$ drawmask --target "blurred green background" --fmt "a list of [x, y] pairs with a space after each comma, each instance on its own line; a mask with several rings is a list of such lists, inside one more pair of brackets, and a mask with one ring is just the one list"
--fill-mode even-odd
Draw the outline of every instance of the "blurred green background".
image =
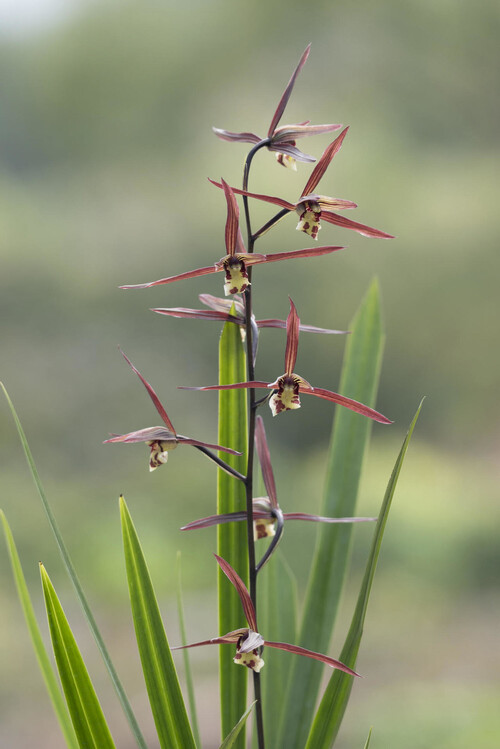
[[[184, 394], [175, 387], [215, 381], [219, 328], [213, 323], [160, 318], [147, 310], [155, 306], [197, 306], [197, 293], [223, 294], [221, 275], [147, 291], [119, 292], [118, 285], [146, 281], [211, 263], [223, 254], [224, 201], [206, 176], [240, 182], [245, 145], [224, 143], [213, 136], [211, 126], [265, 133], [280, 94], [307, 42], [314, 43], [283, 121], [341, 122], [352, 126], [343, 148], [321, 183], [321, 192], [357, 201], [355, 219], [396, 234], [396, 241], [378, 241], [325, 225], [319, 242], [350, 245], [336, 256], [254, 271], [256, 317], [286, 317], [290, 293], [305, 323], [346, 329], [374, 274], [382, 286], [387, 337], [378, 408], [396, 421], [390, 428], [375, 426], [359, 503], [360, 514], [376, 514], [405, 430], [423, 394], [427, 398], [401, 479], [374, 588], [359, 665], [365, 679], [356, 685], [338, 748], [361, 747], [372, 724], [374, 749], [495, 749], [500, 745], [498, 620], [499, 616], [498, 388], [498, 198], [500, 101], [497, 88], [500, 12], [494, 0], [356, 3], [205, 0], [182, 3], [157, 2], [88, 2], [31, 6], [4, 4], [0, 34], [1, 104], [0, 112], [1, 376], [19, 410], [48, 494], [98, 620], [152, 747], [155, 743], [130, 620], [118, 519], [117, 495], [124, 492], [149, 559], [172, 642], [178, 642], [174, 574], [175, 552], [182, 550], [189, 638], [197, 640], [216, 633], [215, 568], [207, 561], [215, 547], [215, 530], [188, 537], [177, 530], [184, 522], [214, 511], [215, 474], [208, 460], [186, 448], [174, 453], [167, 467], [149, 476], [145, 447], [101, 445], [109, 432], [123, 432], [155, 424], [158, 418], [143, 389], [117, 352], [118, 343], [156, 388], [181, 434], [216, 440], [216, 394]], [[12, 526], [45, 631], [37, 562], [42, 559], [57, 587], [87, 660], [119, 748], [133, 746], [110, 684], [63, 571], [5, 404], [0, 406], [1, 504]], [[36, 665], [14, 588], [4, 545], [0, 543], [0, 746], [16, 749], [64, 746]], [[286, 510], [318, 508], [333, 410], [312, 398], [301, 411], [267, 423], [281, 503]], [[316, 384], [336, 389], [344, 342], [341, 337], [301, 336], [297, 370]], [[217, 654], [209, 649], [194, 658], [204, 747], [218, 746]], [[294, 200], [311, 170], [302, 164], [297, 174], [281, 169], [267, 151], [256, 160], [250, 187]], [[331, 654], [339, 653], [368, 548], [370, 529], [355, 530], [354, 565]], [[313, 549], [314, 528], [288, 528], [281, 548], [303, 585]], [[282, 372], [283, 333], [271, 330], [262, 334], [257, 377], [268, 380]], [[262, 240], [263, 252], [307, 247], [290, 218]], [[328, 135], [301, 144], [318, 157], [329, 141]], [[265, 221], [271, 213], [260, 203], [253, 214]]]

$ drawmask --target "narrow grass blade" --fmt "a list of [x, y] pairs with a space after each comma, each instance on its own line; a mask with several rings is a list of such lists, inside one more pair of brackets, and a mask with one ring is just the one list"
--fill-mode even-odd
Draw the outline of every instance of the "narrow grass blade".
[[[338, 608], [350, 555], [352, 525], [323, 526], [319, 529], [311, 573], [307, 589], [302, 623], [298, 644], [319, 652], [327, 653]], [[326, 479], [324, 499], [321, 514], [327, 516], [355, 516], [357, 495], [363, 461], [373, 421], [344, 408], [336, 408]], [[349, 327], [352, 333], [347, 340], [339, 392], [372, 407], [375, 402], [382, 356], [383, 340], [378, 284], [374, 280]], [[295, 658], [293, 665], [286, 698], [286, 708], [280, 735], [280, 744], [288, 749], [303, 749], [310, 727], [323, 670], [319, 664], [309, 659]]]
[[[192, 727], [196, 745], [201, 748], [201, 746], [194, 690], [192, 674], [190, 663], [189, 650], [185, 648], [182, 652], [183, 656], [186, 684], [188, 695], [188, 701]], [[181, 552], [177, 551], [177, 600], [179, 624], [182, 645], [185, 646], [188, 644], [186, 632], [182, 590], [181, 565]]]
[[220, 749], [230, 749], [236, 746], [236, 742], [242, 730], [249, 715], [253, 708], [256, 703], [254, 701], [242, 716], [238, 722], [225, 739], [220, 746]]
[[[358, 652], [363, 631], [365, 617], [384, 532], [395, 489], [412, 434], [422, 406], [421, 402], [411, 424], [396, 462], [387, 487], [379, 516], [356, 607], [345, 643], [339, 659], [351, 668], [355, 667]], [[352, 677], [339, 671], [335, 671], [330, 679], [315, 717], [305, 749], [329, 749], [335, 740], [349, 699], [353, 681]]]
[[120, 496], [120, 510], [127, 576], [136, 637], [146, 685], [159, 740], [162, 749], [196, 749], [172, 657], [146, 561], [134, 526], [124, 499]]
[[67, 745], [71, 749], [78, 749], [79, 745], [62, 695], [41, 635], [22, 569], [18, 553], [11, 530], [4, 513], [0, 509], [0, 514], [18, 594], [35, 652], [46, 686]]
[[372, 728], [370, 728], [364, 748], [365, 749], [369, 749], [370, 741], [371, 743]]
[[143, 737], [123, 687], [113, 664], [87, 600], [59, 529], [54, 515], [49, 504], [34, 461], [28, 442], [14, 406], [3, 384], [0, 381], [0, 386], [4, 393], [16, 426], [25, 455], [37, 490], [65, 567], [73, 585], [84, 614], [102, 657], [125, 715], [137, 744], [142, 749], [148, 749]]
[[85, 665], [61, 605], [46, 571], [40, 564], [42, 584], [51, 638], [58, 670], [76, 735], [81, 749], [116, 749]]
[[[247, 396], [245, 390], [228, 390], [219, 392], [219, 424], [218, 443], [242, 452], [242, 456], [223, 455], [224, 459], [241, 473], [246, 474], [247, 408]], [[232, 648], [219, 647], [220, 676], [221, 736], [227, 736], [236, 724], [246, 709], [247, 674], [245, 669], [234, 667]], [[244, 381], [246, 377], [246, 359], [239, 326], [226, 322], [220, 339], [219, 350], [219, 385]], [[247, 586], [248, 584], [247, 533], [245, 523], [229, 523], [218, 526], [217, 537], [217, 553], [235, 569]], [[233, 586], [229, 585], [223, 572], [218, 570], [219, 619], [219, 632], [224, 633], [237, 629], [244, 624], [240, 600]], [[221, 514], [245, 510], [246, 505], [244, 484], [218, 469], [217, 490], [217, 512]], [[242, 730], [236, 742], [237, 749], [244, 749], [246, 731]]]
[[[265, 633], [265, 637], [271, 641], [295, 643], [297, 639], [297, 586], [293, 574], [278, 550], [271, 558], [259, 574], [258, 597], [259, 627], [261, 632]], [[261, 681], [264, 724], [266, 732], [266, 743], [271, 747], [279, 747], [278, 738], [279, 720], [283, 710], [283, 695], [284, 685], [288, 684], [293, 658], [290, 654], [276, 649], [265, 648], [263, 655], [266, 664], [261, 673]]]

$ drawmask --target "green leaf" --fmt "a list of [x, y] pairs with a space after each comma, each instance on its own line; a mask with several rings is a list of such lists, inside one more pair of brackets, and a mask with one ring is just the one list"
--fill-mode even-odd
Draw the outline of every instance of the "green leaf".
[[172, 657], [146, 561], [134, 526], [124, 499], [120, 496], [120, 509], [125, 558], [130, 598], [137, 642], [147, 689], [161, 749], [196, 749]]
[[245, 724], [246, 720], [253, 708], [256, 703], [254, 701], [242, 716], [238, 722], [231, 731], [220, 746], [220, 749], [230, 749], [236, 746], [236, 741], [242, 730]]
[[81, 749], [114, 749], [114, 744], [85, 665], [61, 605], [46, 571], [40, 564], [41, 577], [50, 632], [56, 662], [74, 729]]
[[[385, 528], [394, 493], [402, 466], [414, 428], [422, 406], [422, 401], [419, 406], [406, 436], [389, 481], [383, 501], [363, 579], [352, 621], [340, 658], [343, 663], [354, 669], [360, 644], [367, 607]], [[329, 749], [335, 740], [348, 702], [354, 677], [348, 675], [336, 669], [331, 677], [320, 704], [305, 749]]]
[[11, 530], [4, 513], [0, 509], [0, 517], [2, 522], [19, 599], [22, 607], [33, 645], [46, 686], [67, 745], [71, 749], [78, 749], [79, 745], [63, 698], [40, 632], [22, 569], [18, 553]]
[[28, 442], [14, 406], [3, 384], [0, 381], [0, 386], [4, 393], [16, 426], [25, 455], [37, 490], [50, 526], [54, 536], [64, 565], [72, 583], [86, 619], [109, 674], [115, 690], [133, 735], [140, 749], [147, 749], [146, 743], [143, 737], [123, 687], [120, 681], [87, 600], [52, 511], [48, 501], [35, 464]]
[[371, 743], [372, 728], [370, 728], [364, 748], [365, 749], [369, 749], [370, 741]]
[[[247, 397], [246, 390], [219, 391], [219, 422], [218, 439], [220, 444], [242, 452], [243, 456], [221, 455], [225, 461], [241, 473], [246, 474], [247, 424]], [[219, 650], [220, 675], [221, 735], [226, 736], [236, 724], [246, 707], [247, 670], [235, 667], [233, 660], [234, 653], [230, 647], [222, 646]], [[244, 381], [246, 377], [246, 358], [239, 326], [228, 321], [224, 326], [219, 345], [219, 385]], [[245, 523], [228, 523], [217, 526], [217, 553], [233, 567], [248, 586], [247, 528]], [[219, 609], [219, 633], [223, 634], [245, 625], [240, 600], [233, 586], [229, 584], [223, 572], [218, 570]], [[246, 510], [245, 488], [243, 483], [219, 469], [217, 483], [217, 510], [218, 514]], [[242, 731], [236, 743], [237, 749], [244, 749], [246, 732]]]
[[[297, 588], [294, 576], [278, 549], [262, 569], [258, 577], [258, 596], [259, 628], [265, 638], [272, 641], [295, 643], [297, 636]], [[290, 654], [276, 649], [266, 648], [263, 655], [265, 662], [265, 666], [260, 674], [261, 678], [262, 700], [266, 742], [271, 747], [279, 747], [278, 740], [279, 719], [283, 709], [283, 688], [287, 683], [294, 658]]]
[[[186, 683], [191, 721], [196, 745], [200, 748], [201, 744], [198, 723], [196, 706], [192, 674], [188, 648], [182, 651], [183, 657]], [[179, 626], [182, 645], [185, 646], [188, 644], [187, 640], [185, 622], [182, 590], [181, 567], [181, 552], [177, 551], [177, 597]]]
[[[352, 525], [340, 524], [319, 527], [312, 569], [307, 589], [303, 618], [298, 644], [318, 652], [327, 652], [339, 604], [350, 555]], [[355, 516], [356, 502], [363, 461], [372, 426], [371, 420], [337, 405], [328, 462], [324, 498], [321, 514], [327, 516]], [[374, 281], [349, 327], [352, 333], [347, 340], [339, 392], [374, 408], [382, 357], [383, 339], [378, 284]], [[293, 664], [286, 700], [286, 709], [281, 729], [281, 745], [291, 749], [304, 749], [324, 668], [312, 659], [295, 658]]]

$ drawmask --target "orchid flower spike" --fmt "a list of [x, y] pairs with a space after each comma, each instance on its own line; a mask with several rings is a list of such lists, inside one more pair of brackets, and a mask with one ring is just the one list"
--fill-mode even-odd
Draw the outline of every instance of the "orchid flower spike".
[[[348, 200], [339, 199], [317, 194], [315, 190], [321, 178], [335, 155], [340, 149], [348, 130], [347, 126], [338, 137], [327, 147], [310, 176], [297, 202], [294, 203], [281, 198], [232, 188], [234, 193], [253, 198], [279, 206], [283, 209], [282, 215], [278, 214], [280, 219], [291, 212], [296, 212], [299, 216], [299, 222], [296, 228], [310, 235], [313, 239], [317, 239], [318, 233], [321, 227], [320, 219], [343, 228], [351, 229], [365, 236], [381, 238], [394, 238], [390, 234], [346, 218], [330, 210], [355, 209], [357, 204]], [[267, 225], [253, 235], [255, 239], [267, 229]], [[218, 187], [222, 187], [221, 183], [209, 180]]]
[[[200, 294], [198, 299], [210, 309], [205, 310], [188, 308], [155, 308], [151, 311], [164, 315], [181, 318], [202, 319], [223, 322], [231, 322], [239, 325], [243, 342], [246, 338], [246, 323], [244, 300], [236, 294], [230, 299], [219, 298], [208, 294]], [[286, 328], [286, 320], [268, 319], [256, 320], [252, 313], [251, 318], [252, 333], [253, 359], [255, 365], [258, 344], [259, 332], [260, 328]], [[350, 331], [338, 330], [300, 324], [300, 331], [324, 334], [346, 334]]]
[[[279, 542], [282, 533], [284, 521], [293, 520], [298, 520], [327, 523], [331, 524], [376, 521], [376, 517], [343, 517], [337, 518], [325, 517], [302, 512], [292, 513], [283, 513], [279, 505], [269, 449], [262, 417], [258, 415], [256, 419], [255, 442], [267, 496], [253, 499], [253, 510], [254, 540], [272, 537], [272, 541], [263, 557], [257, 566], [258, 571], [267, 562]], [[225, 523], [246, 520], [248, 514], [244, 511], [210, 516], [187, 524], [180, 530], [189, 530], [208, 527]]]
[[278, 163], [286, 167], [296, 170], [296, 161], [313, 163], [316, 159], [312, 156], [304, 153], [296, 147], [296, 139], [303, 137], [335, 131], [341, 128], [341, 124], [310, 125], [309, 121], [278, 127], [298, 76], [309, 56], [311, 45], [308, 45], [291, 77], [279, 102], [268, 129], [267, 138], [263, 139], [251, 132], [234, 133], [223, 129], [213, 128], [214, 133], [223, 140], [234, 142], [246, 142], [256, 145], [265, 141], [269, 151], [275, 152]]
[[371, 408], [357, 401], [326, 389], [314, 387], [303, 378], [294, 372], [298, 348], [299, 331], [300, 321], [293, 301], [290, 298], [290, 310], [287, 320], [287, 336], [285, 354], [285, 373], [272, 382], [260, 381], [253, 381], [223, 385], [219, 385], [196, 387], [184, 387], [180, 389], [197, 390], [219, 390], [249, 388], [255, 389], [264, 388], [273, 390], [268, 404], [274, 416], [286, 410], [292, 410], [300, 407], [300, 394], [309, 394], [343, 406], [383, 424], [393, 423], [388, 418]]
[[225, 242], [227, 254], [213, 265], [147, 283], [121, 286], [122, 289], [150, 288], [180, 280], [192, 278], [223, 271], [225, 275], [224, 291], [226, 295], [244, 292], [249, 285], [247, 267], [252, 265], [289, 259], [319, 256], [343, 249], [339, 246], [328, 246], [268, 254], [246, 253], [239, 225], [239, 210], [233, 189], [222, 179], [221, 183], [217, 183], [224, 191], [227, 204], [227, 217], [225, 231]]
[[171, 648], [175, 650], [203, 646], [229, 643], [236, 644], [236, 653], [234, 659], [234, 663], [245, 666], [258, 673], [264, 665], [264, 661], [261, 656], [262, 647], [266, 646], [305, 656], [319, 661], [329, 666], [343, 671], [354, 676], [360, 675], [339, 661], [328, 656], [297, 646], [286, 643], [267, 641], [258, 633], [255, 609], [247, 588], [239, 576], [229, 563], [219, 556], [215, 555], [218, 564], [236, 590], [240, 598], [248, 627], [235, 630], [221, 636], [187, 645]]
[[114, 435], [104, 443], [134, 443], [145, 442], [150, 448], [150, 455], [149, 466], [151, 471], [166, 463], [168, 458], [168, 453], [174, 449], [180, 444], [185, 444], [195, 446], [233, 475], [237, 473], [208, 450], [213, 449], [235, 455], [241, 455], [241, 453], [229, 448], [215, 444], [199, 441], [176, 433], [175, 429], [155, 391], [136, 368], [122, 350], [121, 352], [124, 358], [131, 368], [137, 375], [145, 387], [155, 407], [165, 426], [150, 427], [121, 435]]

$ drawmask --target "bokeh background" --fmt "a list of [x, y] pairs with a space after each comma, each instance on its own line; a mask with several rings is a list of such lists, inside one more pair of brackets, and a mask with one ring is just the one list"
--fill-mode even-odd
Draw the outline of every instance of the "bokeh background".
[[[284, 121], [343, 122], [352, 130], [322, 183], [323, 192], [357, 201], [356, 219], [397, 234], [396, 241], [375, 240], [325, 226], [320, 242], [348, 244], [350, 249], [333, 257], [254, 271], [257, 317], [286, 317], [290, 293], [305, 323], [346, 329], [374, 274], [381, 284], [387, 340], [378, 407], [396, 421], [390, 428], [375, 426], [359, 503], [360, 514], [376, 514], [405, 430], [423, 394], [427, 398], [399, 485], [373, 593], [359, 665], [366, 679], [356, 684], [338, 747], [361, 747], [372, 724], [374, 749], [496, 749], [500, 744], [499, 695], [499, 479], [498, 338], [499, 10], [494, 0], [355, 3], [204, 0], [127, 2], [3, 1], [0, 5], [0, 243], [0, 374], [19, 410], [48, 494], [94, 610], [147, 736], [155, 743], [129, 613], [118, 518], [117, 495], [124, 492], [146, 549], [172, 643], [177, 640], [174, 563], [181, 549], [189, 636], [194, 640], [216, 633], [214, 530], [187, 537], [176, 530], [185, 522], [213, 511], [215, 476], [209, 461], [187, 449], [177, 451], [166, 468], [149, 475], [145, 447], [101, 445], [108, 433], [129, 431], [158, 422], [147, 395], [119, 355], [119, 343], [160, 393], [179, 432], [212, 441], [216, 435], [216, 395], [180, 393], [175, 386], [214, 382], [219, 331], [216, 324], [163, 318], [148, 311], [153, 306], [197, 306], [198, 292], [222, 293], [220, 275], [147, 291], [119, 292], [119, 284], [146, 281], [210, 263], [223, 254], [224, 202], [207, 175], [239, 184], [245, 146], [217, 141], [211, 126], [264, 133], [286, 82], [306, 43], [313, 41], [311, 57], [298, 82]], [[56, 584], [88, 663], [119, 748], [134, 746], [110, 684], [63, 571], [5, 403], [0, 405], [1, 504], [11, 523], [45, 632], [37, 562], [42, 559]], [[12, 749], [64, 747], [27, 636], [3, 544], [0, 548], [0, 746]], [[281, 502], [286, 509], [318, 509], [333, 410], [312, 398], [301, 411], [267, 423]], [[336, 389], [344, 342], [341, 337], [302, 336], [297, 369], [314, 382]], [[217, 654], [209, 649], [194, 658], [204, 747], [218, 746]], [[254, 189], [295, 199], [311, 169], [303, 165], [295, 175], [277, 166], [271, 153], [258, 158], [250, 183]], [[330, 653], [340, 651], [367, 551], [371, 530], [360, 526], [355, 531], [353, 572]], [[313, 528], [290, 528], [281, 548], [303, 586], [314, 543]], [[272, 330], [262, 335], [258, 376], [265, 379], [282, 372], [283, 334]], [[291, 218], [265, 239], [266, 251], [304, 247]], [[317, 157], [329, 141], [327, 136], [302, 142]], [[254, 213], [266, 221], [267, 207], [256, 204]]]

